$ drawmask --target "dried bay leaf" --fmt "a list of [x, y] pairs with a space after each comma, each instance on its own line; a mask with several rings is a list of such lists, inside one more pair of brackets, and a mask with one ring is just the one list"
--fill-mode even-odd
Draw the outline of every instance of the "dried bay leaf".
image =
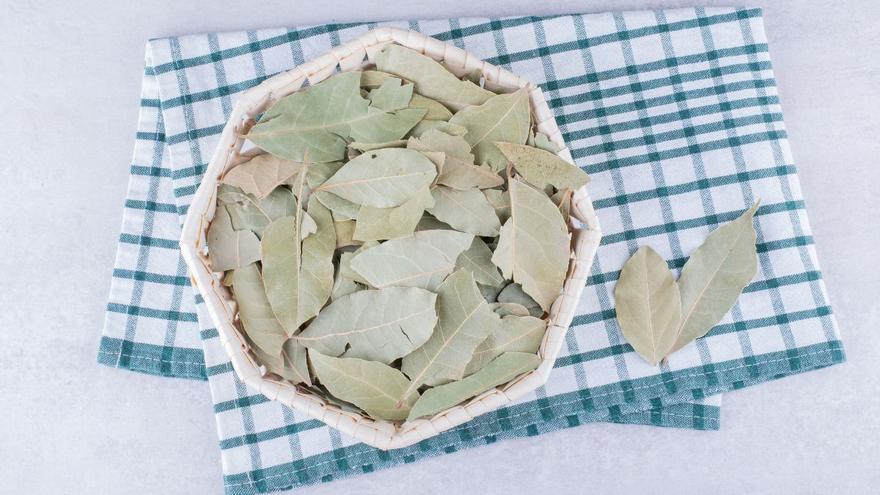
[[275, 189], [265, 198], [259, 200], [253, 196], [245, 193], [236, 187], [221, 184], [218, 190], [218, 200], [225, 205], [235, 230], [249, 230], [255, 233], [258, 237], [262, 237], [263, 230], [273, 221], [284, 216], [293, 215], [297, 204], [296, 198], [290, 190], [285, 187], [279, 187]]
[[[303, 240], [298, 228], [303, 212], [298, 208], [295, 216], [281, 218], [268, 226], [262, 240], [262, 257], [267, 296], [278, 319], [289, 335], [293, 335], [300, 325], [317, 314], [329, 298], [333, 285], [334, 268], [332, 262], [336, 244], [335, 226], [329, 211], [318, 201], [310, 203], [310, 211], [317, 225], [317, 232]], [[300, 179], [301, 186], [305, 179]]]
[[414, 233], [411, 237], [390, 240], [356, 254], [351, 260], [351, 268], [372, 286], [378, 288], [393, 286], [416, 287], [434, 291], [440, 284], [454, 269], [457, 257], [469, 247], [474, 237], [470, 234], [448, 230], [428, 230]]
[[559, 152], [562, 148], [551, 141], [549, 137], [543, 133], [537, 132], [534, 136], [534, 142], [529, 144], [535, 147], [549, 152], [555, 154]]
[[494, 96], [481, 105], [468, 107], [458, 112], [449, 120], [450, 124], [461, 125], [467, 129], [464, 139], [469, 143], [476, 158], [476, 163], [489, 165], [495, 171], [502, 170], [508, 163], [507, 159], [496, 146], [495, 142], [505, 142], [519, 144], [525, 143], [530, 129], [530, 117], [529, 98], [527, 90], [521, 89], [513, 93]]
[[540, 364], [540, 358], [534, 354], [515, 352], [510, 352], [501, 355], [492, 361], [485, 367], [463, 379], [442, 385], [426, 390], [412, 407], [407, 419], [411, 420], [435, 414], [498, 386], [508, 382], [525, 372], [533, 370]]
[[322, 191], [314, 191], [317, 189], [340, 169], [345, 164], [342, 162], [310, 163], [307, 173], [307, 184], [312, 191], [314, 197], [332, 212], [334, 220], [338, 222], [352, 220], [356, 218], [360, 206], [331, 193]]
[[369, 102], [360, 95], [361, 74], [357, 72], [347, 72], [338, 74], [310, 87], [281, 99], [266, 111], [255, 126], [248, 132], [247, 137], [262, 149], [282, 158], [302, 161], [307, 153], [312, 161], [320, 162], [335, 161], [344, 158], [345, 144], [344, 138], [348, 137], [351, 124], [367, 117]]
[[413, 391], [423, 384], [434, 386], [461, 379], [478, 345], [483, 342], [495, 326], [498, 318], [491, 310], [479, 291], [470, 273], [464, 270], [458, 270], [448, 277], [437, 289], [437, 310], [438, 322], [429, 340], [422, 346], [403, 358], [401, 369], [411, 380], [410, 390]]
[[518, 303], [503, 302], [490, 303], [491, 309], [502, 318], [506, 316], [530, 316], [530, 311], [524, 306]]
[[431, 191], [428, 187], [423, 187], [416, 195], [399, 206], [390, 208], [377, 208], [362, 206], [359, 210], [352, 239], [358, 241], [385, 240], [409, 236], [413, 233], [426, 208], [434, 205], [434, 200]]
[[354, 232], [356, 225], [354, 220], [348, 220], [344, 221], [340, 221], [334, 222], [334, 228], [336, 235], [336, 248], [338, 249], [343, 247], [360, 245], [362, 243], [353, 239]]
[[434, 129], [452, 135], [462, 136], [467, 133], [467, 129], [459, 125], [450, 124], [446, 121], [440, 120], [430, 120], [424, 119], [418, 123], [408, 132], [407, 137], [419, 137], [429, 130]]
[[315, 191], [313, 197], [331, 211], [334, 221], [339, 222], [349, 221], [356, 219], [360, 206], [354, 203], [329, 192], [323, 191]]
[[446, 121], [454, 115], [445, 106], [435, 100], [423, 96], [417, 93], [414, 93], [409, 104], [409, 108], [419, 108], [427, 110], [422, 120]]
[[477, 284], [481, 294], [488, 303], [496, 303], [498, 296], [504, 287], [504, 284], [502, 284], [495, 286], [481, 284]]
[[349, 135], [354, 141], [378, 143], [397, 140], [405, 136], [416, 124], [422, 120], [427, 110], [419, 108], [406, 108], [390, 113], [385, 112], [374, 107], [369, 107], [366, 116], [362, 119], [352, 124]]
[[456, 230], [452, 228], [452, 227], [445, 223], [440, 221], [431, 215], [426, 213], [425, 213], [419, 221], [416, 227], [415, 231], [434, 230]]
[[288, 340], [288, 335], [276, 318], [267, 298], [260, 269], [256, 262], [236, 269], [234, 273], [233, 290], [238, 307], [238, 315], [244, 330], [250, 340], [265, 353], [270, 356], [277, 356], [281, 355], [283, 344]]
[[438, 295], [426, 290], [407, 287], [389, 287], [378, 290], [363, 290], [340, 298], [323, 309], [320, 313], [295, 339], [304, 346], [329, 356], [342, 356], [381, 362], [387, 364], [408, 354], [426, 342], [433, 331], [437, 318], [434, 306]]
[[402, 148], [407, 146], [407, 140], [395, 140], [381, 143], [364, 143], [355, 141], [348, 144], [349, 148], [362, 152], [364, 152], [387, 148]]
[[409, 105], [413, 95], [413, 84], [403, 84], [400, 79], [391, 77], [383, 80], [379, 88], [374, 89], [369, 92], [370, 105], [384, 111], [393, 111], [405, 108]]
[[260, 260], [260, 241], [251, 230], [234, 230], [231, 219], [225, 206], [218, 205], [214, 218], [207, 231], [208, 253], [212, 271], [219, 272], [230, 270], [244, 266]]
[[692, 253], [682, 269], [678, 284], [681, 295], [681, 320], [676, 341], [670, 352], [674, 352], [694, 340], [703, 336], [722, 319], [734, 304], [744, 288], [752, 279], [757, 271], [756, 232], [752, 221], [760, 203], [756, 203], [738, 218], [720, 227], [711, 233], [703, 244]]
[[541, 317], [544, 311], [536, 301], [524, 292], [520, 284], [514, 283], [510, 283], [503, 288], [497, 295], [496, 300], [500, 303], [510, 303], [517, 304], [527, 309], [529, 315], [536, 317]]
[[[351, 268], [351, 259], [361, 251], [360, 250], [353, 252], [344, 252], [340, 254], [339, 263], [339, 273], [344, 277], [365, 286], [369, 286], [369, 282], [358, 273]], [[373, 247], [379, 244], [374, 241], [370, 241], [361, 245], [361, 248], [366, 248]]]
[[361, 77], [360, 84], [362, 88], [369, 90], [379, 88], [384, 81], [389, 78], [398, 78], [393, 74], [376, 70], [365, 70], [361, 72]]
[[426, 210], [439, 220], [448, 224], [457, 230], [480, 236], [494, 237], [499, 234], [501, 226], [494, 209], [479, 189], [459, 190], [443, 186], [437, 186], [431, 191], [434, 201], [434, 205]]
[[354, 358], [338, 358], [323, 355], [311, 349], [308, 354], [315, 371], [315, 375], [322, 385], [335, 397], [362, 409], [374, 418], [394, 421], [406, 419], [410, 409], [420, 395], [411, 387], [411, 383], [400, 371], [385, 364]]
[[459, 189], [469, 189], [473, 187], [486, 188], [496, 187], [503, 184], [503, 178], [486, 166], [478, 166], [474, 164], [474, 156], [471, 152], [470, 144], [462, 137], [448, 134], [437, 129], [429, 129], [417, 138], [411, 137], [407, 144], [408, 148], [423, 152], [441, 152], [445, 154], [444, 166], [437, 178], [437, 183]]
[[520, 284], [523, 290], [536, 301], [546, 312], [561, 292], [568, 268], [570, 253], [568, 228], [557, 208], [547, 196], [517, 179], [511, 179], [509, 183], [511, 204], [511, 215], [502, 228], [497, 248], [493, 254], [492, 260], [501, 270], [503, 276]]
[[506, 282], [500, 274], [497, 268], [491, 261], [492, 251], [481, 238], [475, 237], [470, 247], [459, 255], [457, 259], [457, 266], [471, 273], [476, 282], [490, 286], [497, 286]]
[[291, 160], [304, 160], [306, 155], [314, 162], [327, 162], [340, 160], [345, 157], [345, 139], [350, 137], [357, 141], [368, 142], [385, 142], [403, 137], [427, 112], [423, 109], [404, 109], [391, 113], [369, 106], [369, 102], [360, 95], [361, 74], [357, 72], [342, 72], [308, 88], [294, 93], [281, 99], [266, 111], [257, 123], [248, 132], [247, 137], [259, 147], [279, 157]]
[[269, 195], [276, 187], [287, 182], [290, 178], [303, 168], [303, 163], [279, 158], [271, 154], [265, 153], [256, 156], [249, 160], [234, 167], [223, 176], [221, 183], [238, 187], [244, 192], [252, 195], [258, 199], [262, 199]]
[[547, 321], [539, 318], [527, 315], [507, 315], [502, 317], [496, 326], [486, 339], [477, 348], [465, 371], [465, 375], [469, 375], [483, 368], [494, 359], [506, 352], [523, 352], [533, 354], [537, 353], [546, 331]]
[[306, 175], [307, 185], [313, 190], [321, 186], [324, 182], [335, 174], [344, 164], [345, 162], [337, 161], [334, 162], [310, 163], [307, 170]]
[[557, 189], [566, 189], [577, 190], [585, 185], [589, 180], [588, 175], [579, 168], [564, 160], [554, 153], [524, 145], [501, 142], [495, 142], [496, 146], [507, 159], [511, 162], [518, 173], [528, 182], [537, 188], [542, 189], [549, 185], [553, 186]]
[[252, 350], [259, 360], [260, 363], [264, 364], [269, 371], [295, 384], [303, 383], [307, 385], [312, 385], [308, 369], [306, 348], [298, 343], [293, 339], [289, 339], [283, 344], [280, 356], [272, 356], [264, 352], [258, 346], [252, 346]]
[[469, 105], [479, 105], [495, 95], [470, 81], [462, 81], [436, 61], [411, 49], [395, 44], [389, 44], [377, 54], [375, 61], [378, 70], [397, 75], [415, 84], [415, 91], [419, 94], [437, 101], [454, 111], [461, 109]]
[[338, 267], [334, 276], [334, 282], [330, 297], [331, 301], [334, 301], [340, 298], [361, 290], [365, 290], [366, 286], [355, 281], [345, 275], [340, 267]]
[[480, 69], [474, 69], [466, 74], [460, 79], [464, 80], [468, 80], [477, 85], [482, 87], [483, 77], [483, 71]]
[[386, 208], [398, 206], [413, 197], [421, 189], [428, 186], [436, 176], [436, 167], [427, 157], [415, 151], [406, 149], [389, 148], [370, 152], [359, 156], [348, 162], [331, 177], [314, 191], [319, 192], [329, 192], [356, 204], [378, 208]]
[[618, 324], [625, 338], [640, 356], [653, 365], [657, 364], [668, 354], [676, 339], [681, 317], [681, 299], [678, 286], [665, 260], [649, 247], [643, 246], [625, 263], [615, 288], [615, 304]]
[[495, 210], [497, 216], [502, 223], [506, 222], [510, 215], [510, 197], [509, 192], [496, 189], [488, 189], [483, 191], [483, 193], [489, 202]]

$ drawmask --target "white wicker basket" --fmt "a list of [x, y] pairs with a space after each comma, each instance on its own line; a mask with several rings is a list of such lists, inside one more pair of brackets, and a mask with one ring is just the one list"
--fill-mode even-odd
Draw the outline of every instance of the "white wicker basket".
[[219, 335], [220, 340], [241, 380], [270, 399], [278, 401], [344, 432], [367, 444], [384, 450], [406, 447], [510, 403], [544, 384], [548, 378], [574, 314], [601, 237], [600, 229], [586, 186], [574, 193], [571, 207], [572, 257], [563, 292], [551, 307], [547, 331], [539, 351], [542, 362], [538, 368], [464, 403], [425, 419], [397, 423], [375, 420], [350, 412], [341, 410], [305, 388], [293, 385], [268, 373], [256, 363], [236, 322], [237, 307], [229, 292], [221, 283], [220, 275], [211, 272], [206, 254], [206, 229], [214, 215], [219, 178], [231, 167], [243, 161], [240, 153], [245, 140], [241, 137], [254, 123], [254, 118], [279, 99], [301, 89], [306, 80], [313, 84], [339, 71], [358, 70], [367, 65], [381, 48], [389, 43], [396, 43], [421, 52], [439, 61], [461, 76], [478, 68], [483, 72], [487, 89], [528, 87], [532, 113], [539, 130], [562, 148], [558, 155], [573, 163], [554, 118], [539, 88], [511, 72], [484, 62], [472, 54], [417, 32], [392, 28], [378, 28], [292, 70], [278, 74], [241, 95], [222, 133], [219, 143], [191, 205], [182, 232], [180, 247], [191, 274], [193, 284], [200, 292]]

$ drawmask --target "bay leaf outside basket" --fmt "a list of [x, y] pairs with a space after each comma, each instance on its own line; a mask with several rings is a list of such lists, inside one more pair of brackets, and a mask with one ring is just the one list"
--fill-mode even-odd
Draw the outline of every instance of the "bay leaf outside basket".
[[510, 403], [543, 385], [548, 379], [573, 317], [601, 237], [600, 228], [586, 186], [575, 192], [572, 197], [570, 228], [572, 233], [571, 260], [563, 291], [550, 309], [548, 327], [539, 351], [542, 362], [537, 369], [523, 374], [510, 382], [426, 419], [396, 423], [373, 419], [341, 409], [301, 386], [295, 386], [268, 372], [256, 362], [238, 325], [236, 304], [230, 293], [221, 283], [221, 274], [212, 273], [207, 256], [206, 230], [215, 213], [217, 188], [220, 178], [229, 169], [245, 160], [240, 154], [246, 139], [242, 137], [253, 124], [256, 117], [279, 99], [303, 88], [304, 83], [315, 84], [336, 72], [360, 70], [388, 43], [397, 43], [423, 53], [443, 63], [456, 74], [463, 75], [478, 69], [482, 71], [487, 89], [528, 88], [532, 115], [539, 131], [547, 135], [560, 149], [559, 157], [574, 163], [540, 89], [528, 81], [506, 70], [484, 62], [471, 53], [417, 32], [393, 28], [377, 28], [309, 62], [270, 78], [240, 96], [223, 131], [218, 145], [190, 206], [182, 231], [180, 247], [191, 274], [192, 282], [201, 294], [235, 371], [242, 381], [267, 397], [323, 422], [367, 444], [384, 450], [406, 447]]

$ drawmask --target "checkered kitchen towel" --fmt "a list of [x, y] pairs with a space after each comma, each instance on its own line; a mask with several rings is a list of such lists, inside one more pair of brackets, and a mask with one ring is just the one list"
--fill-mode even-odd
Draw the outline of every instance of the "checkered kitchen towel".
[[[409, 448], [388, 452], [371, 449], [273, 402], [244, 386], [235, 377], [198, 295], [193, 294], [177, 244], [180, 224], [238, 93], [364, 32], [377, 24], [330, 25], [157, 39], [148, 44], [139, 129], [99, 363], [164, 376], [208, 379], [213, 396], [227, 491], [235, 494], [271, 491], [335, 479], [516, 436], [526, 436], [600, 420], [708, 429], [717, 428], [721, 392], [844, 361], [844, 354], [820, 274], [793, 161], [786, 138], [761, 17], [758, 9], [688, 9], [537, 18], [461, 19], [388, 23], [425, 32], [501, 65], [541, 85], [578, 164], [592, 175], [591, 190], [605, 235], [567, 341], [547, 386], [516, 403]], [[679, 269], [690, 252], [719, 224], [731, 220], [760, 197], [763, 203], [756, 217], [760, 271], [728, 316], [705, 338], [677, 353], [659, 368], [646, 365], [623, 340], [614, 320], [613, 288], [623, 262], [641, 245], [650, 245]]]

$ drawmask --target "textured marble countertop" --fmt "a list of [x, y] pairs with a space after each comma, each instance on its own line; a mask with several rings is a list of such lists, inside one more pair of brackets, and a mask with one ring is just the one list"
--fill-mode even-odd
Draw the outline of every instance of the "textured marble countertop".
[[[149, 38], [197, 32], [354, 20], [541, 14], [691, 6], [681, 1], [568, 1], [370, 0], [355, 2], [328, 0], [199, 3], [164, 0], [137, 3], [87, 1], [0, 1], [0, 139], [5, 151], [0, 171], [0, 272], [7, 276], [0, 298], [0, 493], [222, 494], [222, 479], [208, 387], [205, 383], [153, 377], [97, 366], [95, 358], [120, 222], [138, 106], [144, 42]], [[726, 394], [719, 433], [599, 424], [506, 442], [298, 491], [303, 494], [530, 493], [645, 493], [651, 491], [686, 493], [869, 493], [880, 484], [880, 422], [875, 415], [880, 408], [880, 267], [880, 218], [876, 204], [880, 175], [880, 1], [755, 1], [750, 5], [763, 7], [779, 90], [824, 273], [850, 361], [843, 365]]]

